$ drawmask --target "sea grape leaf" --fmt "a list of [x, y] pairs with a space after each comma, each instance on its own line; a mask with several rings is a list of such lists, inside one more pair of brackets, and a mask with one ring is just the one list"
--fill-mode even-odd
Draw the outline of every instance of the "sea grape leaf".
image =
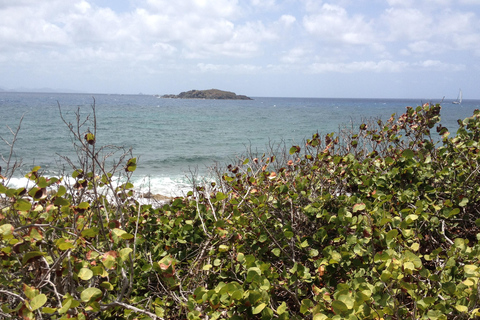
[[32, 299], [40, 293], [39, 290], [33, 287], [29, 286], [25, 284], [23, 286], [23, 291], [25, 295], [28, 299]]
[[407, 159], [412, 159], [414, 156], [414, 152], [410, 149], [405, 149], [402, 154], [403, 157]]
[[99, 289], [94, 287], [90, 287], [82, 291], [80, 297], [83, 302], [90, 302], [95, 300], [101, 297], [102, 295], [102, 291]]
[[56, 312], [57, 310], [57, 308], [44, 307], [43, 309], [42, 307], [42, 313], [48, 314], [52, 314]]
[[360, 211], [365, 210], [366, 206], [364, 203], [358, 203], [353, 206], [353, 211], [354, 213]]
[[341, 314], [349, 311], [349, 309], [345, 303], [339, 300], [334, 300], [331, 305], [333, 309], [336, 314]]
[[81, 268], [78, 274], [78, 277], [83, 280], [90, 280], [93, 276], [93, 271], [87, 268]]
[[86, 210], [89, 209], [90, 205], [88, 202], [82, 202], [80, 203], [79, 203], [77, 207], [78, 209], [82, 209]]
[[31, 312], [40, 308], [47, 302], [47, 298], [45, 294], [40, 294], [36, 296], [30, 301]]
[[0, 233], [3, 237], [11, 235], [13, 233], [14, 227], [10, 224], [4, 224], [0, 226]]
[[125, 261], [129, 258], [129, 254], [134, 251], [133, 250], [132, 248], [124, 248], [119, 251], [119, 256], [121, 260], [121, 261]]
[[109, 282], [103, 281], [105, 282], [103, 282], [99, 285], [103, 288], [105, 288], [105, 289], [110, 291], [114, 289], [114, 286]]
[[252, 314], [258, 314], [263, 311], [263, 310], [266, 306], [266, 304], [264, 303], [262, 303], [260, 304], [253, 309]]
[[83, 237], [90, 237], [92, 238], [97, 236], [99, 232], [99, 229], [95, 227], [87, 229], [86, 229], [81, 232], [83, 233], [81, 233]]
[[132, 172], [136, 170], [136, 158], [132, 158], [128, 160], [127, 163], [125, 170], [127, 172]]
[[277, 313], [280, 315], [286, 312], [287, 308], [287, 306], [285, 302], [283, 302], [277, 309]]
[[69, 206], [70, 204], [70, 202], [66, 199], [61, 197], [57, 197], [54, 201], [54, 204], [57, 206]]
[[15, 209], [19, 211], [28, 211], [30, 210], [32, 205], [30, 202], [30, 201], [23, 199], [19, 199], [15, 202], [14, 207]]
[[56, 244], [60, 250], [65, 251], [74, 247], [74, 244], [73, 244], [65, 239], [66, 238], [61, 238], [56, 241]]
[[44, 254], [46, 253], [39, 251], [32, 251], [25, 254], [22, 260], [22, 264], [24, 265], [28, 263], [31, 259], [42, 256], [46, 255]]
[[464, 313], [467, 313], [469, 310], [467, 306], [461, 305], [457, 305], [454, 307], [458, 310], [457, 311]]

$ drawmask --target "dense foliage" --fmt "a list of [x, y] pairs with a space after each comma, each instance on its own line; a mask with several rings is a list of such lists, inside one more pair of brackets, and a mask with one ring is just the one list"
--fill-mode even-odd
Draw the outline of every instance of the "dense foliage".
[[138, 204], [127, 177], [136, 167], [136, 158], [120, 159], [128, 181], [116, 186], [114, 173], [105, 171], [105, 163], [98, 160], [94, 133], [70, 126], [85, 160], [83, 168], [74, 170], [72, 180], [42, 177], [37, 166], [28, 175], [33, 187], [16, 189], [0, 184], [0, 193], [4, 199], [0, 219], [0, 304], [2, 317], [30, 319], [312, 319], [468, 319], [480, 317], [480, 229], [480, 177], [479, 166], [480, 111], [460, 122], [455, 136], [439, 124], [441, 106], [427, 104], [415, 109], [408, 107], [405, 114], [382, 121], [369, 121], [354, 129], [324, 136], [316, 134], [302, 146], [294, 146], [288, 152], [245, 159], [228, 167], [215, 184], [198, 186], [186, 196], [159, 207]]

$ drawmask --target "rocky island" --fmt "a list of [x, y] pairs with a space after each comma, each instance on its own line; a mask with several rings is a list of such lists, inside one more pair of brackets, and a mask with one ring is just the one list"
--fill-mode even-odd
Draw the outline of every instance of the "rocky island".
[[163, 98], [186, 99], [214, 99], [237, 100], [253, 100], [245, 95], [238, 95], [232, 92], [215, 89], [211, 89], [207, 90], [192, 90], [185, 92], [181, 92], [179, 95], [169, 94], [161, 96]]

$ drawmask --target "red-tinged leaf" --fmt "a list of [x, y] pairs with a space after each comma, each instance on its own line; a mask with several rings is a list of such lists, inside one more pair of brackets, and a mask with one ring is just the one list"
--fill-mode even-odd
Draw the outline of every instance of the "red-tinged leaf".
[[109, 251], [107, 252], [103, 255], [103, 259], [105, 259], [110, 256], [114, 258], [117, 258], [118, 254], [117, 252], [112, 250], [113, 251]]

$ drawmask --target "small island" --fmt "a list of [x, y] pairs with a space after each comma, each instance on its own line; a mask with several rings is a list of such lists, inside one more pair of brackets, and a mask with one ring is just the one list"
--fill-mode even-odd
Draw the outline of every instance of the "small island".
[[185, 92], [181, 92], [179, 95], [169, 94], [161, 96], [162, 98], [185, 99], [212, 99], [235, 100], [253, 100], [245, 95], [238, 95], [233, 92], [219, 90], [217, 89], [210, 89], [208, 90], [192, 90]]

